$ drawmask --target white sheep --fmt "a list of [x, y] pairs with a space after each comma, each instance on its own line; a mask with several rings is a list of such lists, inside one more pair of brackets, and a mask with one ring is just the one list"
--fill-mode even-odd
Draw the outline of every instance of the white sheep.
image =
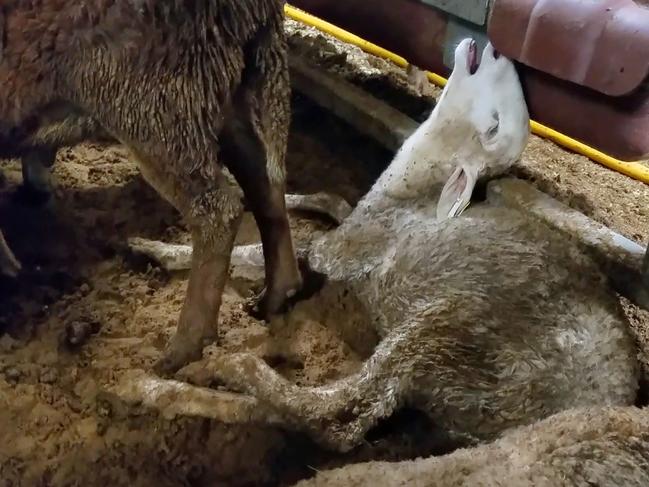
[[[304, 431], [325, 446], [344, 451], [359, 444], [369, 429], [404, 405], [426, 412], [434, 423], [463, 444], [492, 440], [508, 429], [533, 422], [569, 408], [602, 405], [631, 405], [639, 383], [635, 347], [617, 300], [596, 265], [574, 243], [514, 210], [478, 205], [465, 211], [477, 180], [505, 172], [520, 156], [529, 135], [529, 118], [515, 66], [488, 44], [478, 65], [475, 42], [467, 39], [457, 46], [454, 71], [431, 117], [407, 140], [383, 175], [339, 227], [314, 241], [304, 254], [313, 271], [326, 275], [328, 288], [341, 289], [341, 310], [345, 295], [362, 303], [381, 341], [357, 373], [320, 387], [300, 387], [281, 376], [260, 359], [250, 354], [215, 354], [182, 370], [181, 377], [202, 384], [217, 379], [232, 389], [254, 395], [262, 406], [283, 418], [288, 428]], [[258, 247], [248, 247], [233, 254], [254, 261]]]

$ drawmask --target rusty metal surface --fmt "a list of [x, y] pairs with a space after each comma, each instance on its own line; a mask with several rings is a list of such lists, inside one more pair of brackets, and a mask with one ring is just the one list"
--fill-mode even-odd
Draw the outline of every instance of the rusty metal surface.
[[649, 74], [649, 10], [630, 0], [494, 0], [488, 27], [489, 37], [497, 48], [506, 56], [561, 79], [573, 82], [611, 96], [627, 95], [637, 88]]
[[[520, 72], [532, 118], [540, 122], [622, 160], [637, 160], [649, 157], [649, 92], [640, 88], [625, 96], [609, 96], [573, 82], [568, 82], [535, 69], [520, 67]], [[419, 67], [444, 75], [450, 74], [443, 62], [443, 54], [448, 18], [437, 10], [415, 0], [312, 0], [294, 0], [292, 4], [400, 55]], [[638, 65], [649, 63], [649, 40], [640, 35], [632, 41], [648, 50], [645, 56], [635, 60]], [[625, 83], [629, 86], [640, 83], [638, 71], [633, 71], [635, 75], [618, 82], [620, 87]], [[509, 57], [514, 57], [515, 46], [510, 47], [511, 53], [501, 47], [502, 41], [497, 46]], [[613, 0], [587, 0], [589, 4], [605, 4]], [[625, 52], [611, 54], [612, 59], [630, 51], [620, 48]], [[525, 4], [532, 0], [510, 0]], [[629, 4], [627, 0], [616, 0], [620, 4]], [[639, 14], [646, 15], [647, 10], [643, 10]], [[562, 0], [566, 2], [574, 2], [578, 0]]]

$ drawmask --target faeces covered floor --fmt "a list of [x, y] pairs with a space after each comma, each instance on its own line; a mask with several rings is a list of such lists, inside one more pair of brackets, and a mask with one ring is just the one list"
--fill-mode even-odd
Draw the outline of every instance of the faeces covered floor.
[[[129, 371], [150, 369], [174, 329], [186, 286], [185, 273], [167, 273], [126, 251], [126, 238], [139, 237], [182, 243], [189, 240], [179, 216], [146, 185], [121, 147], [86, 145], [61, 151], [53, 174], [58, 189], [49, 208], [33, 208], [23, 203], [16, 192], [21, 170], [14, 160], [0, 163], [7, 180], [0, 186], [0, 225], [27, 270], [18, 281], [0, 280], [0, 485], [142, 485], [288, 485], [321, 469], [366, 459], [406, 459], [441, 451], [432, 425], [415, 412], [404, 411], [372, 432], [366, 444], [344, 456], [321, 451], [304, 438], [270, 428], [224, 424], [198, 418], [166, 418], [145, 408], [125, 409], [105, 398], [104, 391]], [[220, 344], [228, 350], [256, 352], [292, 380], [305, 385], [322, 384], [357, 369], [367, 351], [349, 346], [336, 332], [336, 322], [348, 317], [301, 303], [288, 319], [278, 318], [269, 327], [249, 317], [242, 307], [252, 293], [250, 275], [234, 276], [227, 289], [221, 313]], [[354, 205], [389, 161], [392, 155], [296, 94], [287, 165], [290, 192], [334, 191]], [[612, 172], [535, 137], [515, 173], [568, 204], [644, 245], [649, 237], [649, 187]], [[438, 91], [430, 86], [421, 97], [409, 86], [402, 70], [289, 21], [292, 49], [361, 86], [419, 120], [427, 114]], [[649, 315], [624, 302], [637, 335], [645, 364], [649, 345]], [[306, 215], [291, 215], [292, 230], [297, 241], [328, 228], [329, 224]], [[250, 243], [259, 240], [253, 220], [247, 213], [237, 243]]]

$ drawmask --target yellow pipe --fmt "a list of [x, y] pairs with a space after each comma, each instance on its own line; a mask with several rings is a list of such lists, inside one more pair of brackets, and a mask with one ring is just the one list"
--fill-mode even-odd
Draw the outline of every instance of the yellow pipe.
[[[532, 133], [546, 139], [550, 140], [563, 147], [576, 153], [580, 154], [613, 170], [645, 183], [649, 185], [649, 169], [640, 163], [626, 162], [610, 156], [587, 145], [535, 121], [530, 122]], [[346, 43], [354, 45], [371, 54], [388, 60], [401, 67], [406, 68], [409, 64], [406, 59], [373, 43], [367, 41], [351, 33], [308, 13], [286, 4], [285, 13], [287, 17], [318, 29]], [[429, 80], [438, 86], [442, 87], [446, 85], [447, 79], [434, 73], [426, 71]]]

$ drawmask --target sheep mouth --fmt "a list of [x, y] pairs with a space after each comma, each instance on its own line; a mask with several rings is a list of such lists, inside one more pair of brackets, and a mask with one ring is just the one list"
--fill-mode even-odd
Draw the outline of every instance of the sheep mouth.
[[471, 75], [475, 74], [478, 69], [480, 64], [478, 59], [477, 44], [475, 40], [471, 40], [468, 51], [467, 60], [467, 68], [470, 74]]

